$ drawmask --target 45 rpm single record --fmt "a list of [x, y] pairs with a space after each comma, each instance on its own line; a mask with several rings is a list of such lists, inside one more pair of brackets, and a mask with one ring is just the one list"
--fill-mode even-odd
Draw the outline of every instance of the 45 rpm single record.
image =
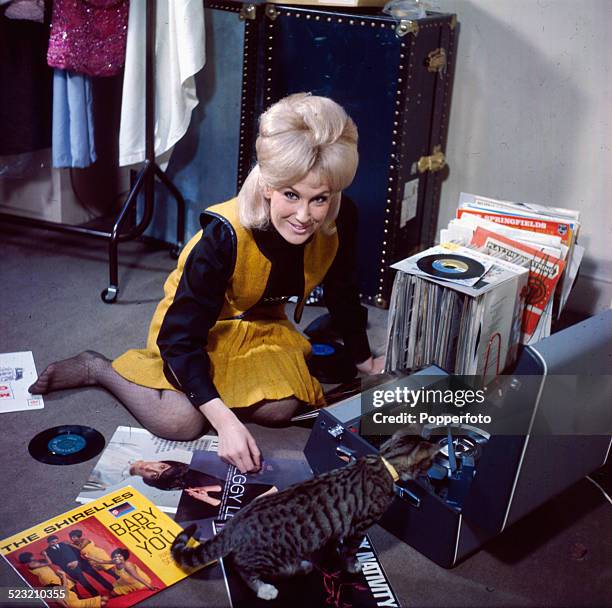
[[446, 279], [470, 279], [480, 277], [485, 271], [485, 267], [478, 261], [464, 255], [450, 254], [434, 254], [422, 257], [416, 263], [418, 268], [431, 276]]
[[54, 465], [63, 465], [76, 464], [87, 461], [100, 453], [105, 445], [105, 439], [101, 433], [90, 427], [78, 425], [64, 425], [48, 429], [36, 435], [30, 442], [28, 448], [32, 457], [41, 462]]
[[338, 384], [349, 381], [357, 375], [357, 370], [344, 346], [334, 341], [311, 341], [312, 349], [312, 353], [310, 358], [308, 358], [307, 363], [310, 373], [321, 382], [332, 384]]

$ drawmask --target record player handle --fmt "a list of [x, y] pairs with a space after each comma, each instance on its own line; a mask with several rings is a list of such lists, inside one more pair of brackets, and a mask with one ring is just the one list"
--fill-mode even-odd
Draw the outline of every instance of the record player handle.
[[412, 506], [419, 509], [421, 503], [421, 499], [412, 491], [404, 487], [395, 484], [395, 493], [398, 497], [407, 502]]
[[356, 456], [354, 451], [344, 446], [340, 445], [335, 448], [336, 454], [343, 462], [347, 463], [352, 462], [356, 460]]

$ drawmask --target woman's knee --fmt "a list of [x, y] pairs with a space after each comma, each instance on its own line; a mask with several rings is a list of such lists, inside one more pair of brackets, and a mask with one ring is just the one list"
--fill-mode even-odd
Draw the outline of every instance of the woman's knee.
[[204, 417], [198, 414], [199, 418], [187, 421], [172, 419], [161, 421], [157, 424], [155, 429], [151, 428], [149, 430], [156, 435], [165, 439], [176, 441], [190, 441], [198, 438], [205, 434], [211, 428]]
[[297, 398], [289, 398], [276, 401], [266, 401], [251, 407], [248, 416], [249, 420], [258, 424], [265, 426], [286, 426], [291, 422], [291, 418], [295, 415], [300, 408], [302, 404]]
[[160, 404], [159, 414], [150, 426], [149, 430], [162, 438], [178, 441], [189, 441], [198, 438], [210, 430], [210, 425], [205, 417], [191, 405], [185, 396], [180, 393], [169, 391], [163, 391]]

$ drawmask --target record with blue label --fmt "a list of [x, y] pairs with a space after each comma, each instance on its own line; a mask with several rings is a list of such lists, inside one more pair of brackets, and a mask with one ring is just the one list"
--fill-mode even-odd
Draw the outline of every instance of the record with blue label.
[[434, 277], [448, 280], [469, 279], [480, 277], [484, 274], [485, 268], [481, 263], [476, 260], [463, 255], [449, 254], [444, 253], [424, 256], [416, 261], [417, 267], [422, 271]]
[[36, 435], [29, 443], [28, 450], [34, 459], [47, 464], [60, 465], [77, 464], [88, 460], [98, 455], [103, 449], [105, 445], [105, 440], [102, 434], [90, 427], [78, 425], [64, 425], [48, 429]]
[[310, 373], [322, 383], [333, 384], [338, 384], [352, 380], [357, 374], [357, 370], [349, 354], [346, 350], [344, 346], [334, 341], [319, 341], [311, 340], [312, 352], [307, 362]]

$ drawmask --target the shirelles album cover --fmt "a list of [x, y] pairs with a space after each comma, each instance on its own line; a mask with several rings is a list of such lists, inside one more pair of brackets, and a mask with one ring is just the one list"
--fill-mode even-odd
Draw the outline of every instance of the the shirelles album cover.
[[183, 569], [174, 562], [170, 552], [171, 544], [181, 528], [134, 488], [126, 486], [99, 499], [66, 512], [0, 541], [0, 553], [28, 585], [53, 597], [52, 591], [63, 592], [64, 602], [45, 600], [46, 605], [55, 608], [61, 606], [79, 606], [117, 608], [131, 606], [181, 580], [197, 569]]

